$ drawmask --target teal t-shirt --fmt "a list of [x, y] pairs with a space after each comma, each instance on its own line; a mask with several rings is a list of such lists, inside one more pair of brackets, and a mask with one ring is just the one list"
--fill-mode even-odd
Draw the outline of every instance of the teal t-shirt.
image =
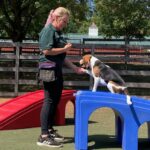
[[[63, 37], [61, 32], [56, 30], [52, 25], [53, 24], [49, 24], [48, 26], [43, 28], [41, 32], [39, 34], [39, 47], [41, 52], [44, 50], [49, 50], [49, 51], [53, 48], [60, 48], [65, 46], [66, 42], [66, 41]], [[49, 61], [49, 60], [54, 62], [56, 63], [58, 67], [62, 67], [62, 65], [66, 55], [66, 53], [64, 53], [56, 55], [51, 56], [49, 55], [45, 56], [45, 55], [41, 53], [40, 57], [39, 61], [42, 62]]]

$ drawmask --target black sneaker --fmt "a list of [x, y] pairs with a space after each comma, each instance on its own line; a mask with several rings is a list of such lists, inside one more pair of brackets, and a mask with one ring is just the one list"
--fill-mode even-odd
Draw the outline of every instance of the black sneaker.
[[58, 147], [56, 148], [61, 147], [64, 146], [60, 143], [56, 141], [51, 137], [45, 137], [39, 136], [38, 140], [37, 145], [41, 146], [54, 147]]
[[55, 141], [62, 142], [64, 141], [64, 137], [58, 134], [57, 131], [58, 130], [50, 129], [49, 132], [49, 134]]

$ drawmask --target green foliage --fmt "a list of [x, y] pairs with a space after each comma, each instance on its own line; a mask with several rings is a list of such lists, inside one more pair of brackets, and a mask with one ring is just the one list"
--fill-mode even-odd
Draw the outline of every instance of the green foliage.
[[114, 36], [118, 37], [121, 36], [125, 36], [128, 38], [136, 37], [137, 38], [141, 38], [146, 35], [150, 35], [150, 0], [95, 0], [95, 9], [94, 14], [91, 18], [91, 12], [87, 4], [88, 0], [57, 0], [59, 1], [53, 0], [32, 0], [32, 2], [29, 0], [14, 0], [12, 1], [8, 0], [0, 0], [0, 37], [8, 37], [15, 41], [21, 41], [26, 38], [38, 38], [38, 34], [43, 27], [45, 23], [49, 13], [51, 9], [54, 9], [61, 6], [68, 8], [71, 12], [70, 23], [69, 21], [68, 27], [63, 31], [66, 33], [87, 33], [88, 29], [93, 21], [99, 28], [99, 34], [109, 37]]
[[1, 2], [0, 9], [0, 23], [1, 21], [0, 28], [2, 32], [3, 30], [4, 35], [8, 36], [9, 37], [14, 41], [22, 41], [22, 39], [24, 39], [32, 23], [33, 18], [35, 18], [40, 8], [40, 2], [38, 2], [35, 0], [32, 1], [32, 4], [30, 0], [22, 1], [16, 0], [12, 1], [8, 0], [4, 0]]
[[66, 32], [72, 32], [70, 31], [77, 32], [78, 30], [77, 26], [80, 26], [82, 21], [85, 20], [88, 13], [87, 0], [81, 0], [77, 1], [71, 0], [61, 0], [57, 1], [53, 0], [32, 0], [32, 2], [29, 0], [21, 0], [23, 1], [17, 0], [12, 0], [14, 1], [7, 0], [3, 0], [1, 1], [0, 10], [0, 23], [1, 21], [0, 28], [0, 36], [4, 36], [9, 37], [14, 41], [21, 41], [26, 38], [38, 38], [38, 34], [43, 27], [45, 23], [49, 13], [51, 9], [54, 9], [60, 6], [61, 6], [68, 8], [71, 12], [70, 26], [66, 29]]
[[101, 34], [105, 34], [107, 36], [113, 36], [111, 35], [118, 36], [125, 36], [129, 38], [136, 37], [136, 38], [140, 38], [148, 34], [148, 31], [150, 27], [150, 20], [149, 22], [150, 16], [150, 8], [147, 6], [150, 6], [150, 2], [149, 1], [139, 0], [95, 0], [96, 7], [95, 10], [94, 17], [96, 21], [96, 23], [99, 27], [99, 30]]
[[91, 24], [91, 22], [89, 21], [83, 21], [82, 23], [82, 27], [81, 25], [78, 31], [78, 33], [84, 33], [82, 34], [86, 33], [87, 34], [88, 33], [88, 29]]

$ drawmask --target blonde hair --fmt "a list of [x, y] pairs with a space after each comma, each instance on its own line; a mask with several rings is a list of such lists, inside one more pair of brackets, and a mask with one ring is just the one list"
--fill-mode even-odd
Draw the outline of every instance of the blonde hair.
[[59, 7], [54, 10], [51, 10], [47, 19], [45, 26], [46, 26], [51, 23], [52, 23], [53, 19], [54, 21], [55, 16], [64, 17], [62, 16], [68, 15], [69, 18], [70, 14], [70, 11], [67, 9], [63, 7]]
[[70, 15], [70, 11], [67, 9], [63, 7], [59, 7], [55, 9], [53, 13], [53, 15], [63, 17], [65, 15], [71, 16]]

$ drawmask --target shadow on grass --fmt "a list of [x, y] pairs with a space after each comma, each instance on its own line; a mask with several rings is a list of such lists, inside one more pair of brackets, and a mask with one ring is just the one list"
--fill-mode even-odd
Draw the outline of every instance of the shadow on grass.
[[138, 140], [138, 150], [150, 150], [150, 140], [146, 139], [142, 139], [144, 138]]
[[[122, 149], [122, 148], [121, 144], [117, 141], [116, 137], [111, 135], [92, 135], [88, 136], [88, 150], [104, 149], [105, 148], [111, 150], [113, 148], [115, 148]], [[150, 142], [146, 139], [139, 139], [138, 144], [138, 150], [150, 150]], [[64, 144], [73, 143], [75, 142], [73, 137], [65, 137], [65, 141], [63, 142]]]
[[74, 143], [74, 138], [72, 137], [65, 137], [65, 139], [63, 143], [66, 144], [70, 143]]
[[88, 136], [88, 150], [93, 150], [103, 148], [111, 148], [109, 149], [114, 148], [121, 148], [121, 144], [119, 143], [118, 142], [115, 136], [103, 135], [90, 135], [92, 136]]
[[[75, 125], [75, 122], [74, 118], [66, 118], [66, 122], [65, 126], [68, 125]], [[94, 123], [98, 123], [99, 122], [93, 121], [88, 121], [88, 124]]]
[[[88, 150], [93, 150], [105, 148], [108, 149], [115, 148], [122, 149], [122, 147], [121, 143], [118, 142], [115, 136], [103, 135], [90, 135], [92, 136], [88, 136]], [[145, 139], [138, 139], [138, 150], [150, 150], [150, 144], [149, 140]]]
[[[93, 150], [108, 149], [108, 150], [115, 149], [122, 150], [122, 145], [117, 141], [116, 136], [112, 135], [97, 135], [93, 134], [95, 135], [89, 135], [88, 138], [88, 150]], [[149, 140], [145, 138], [139, 138], [138, 141], [138, 150], [150, 150], [150, 140]], [[66, 122], [65, 126], [68, 125], [68, 126], [70, 125], [74, 125], [74, 118], [66, 118]], [[65, 137], [64, 145], [65, 143], [70, 143], [70, 144], [75, 142], [73, 137]], [[90, 119], [89, 124], [95, 123], [99, 123], [98, 122], [94, 121], [91, 121]]]

